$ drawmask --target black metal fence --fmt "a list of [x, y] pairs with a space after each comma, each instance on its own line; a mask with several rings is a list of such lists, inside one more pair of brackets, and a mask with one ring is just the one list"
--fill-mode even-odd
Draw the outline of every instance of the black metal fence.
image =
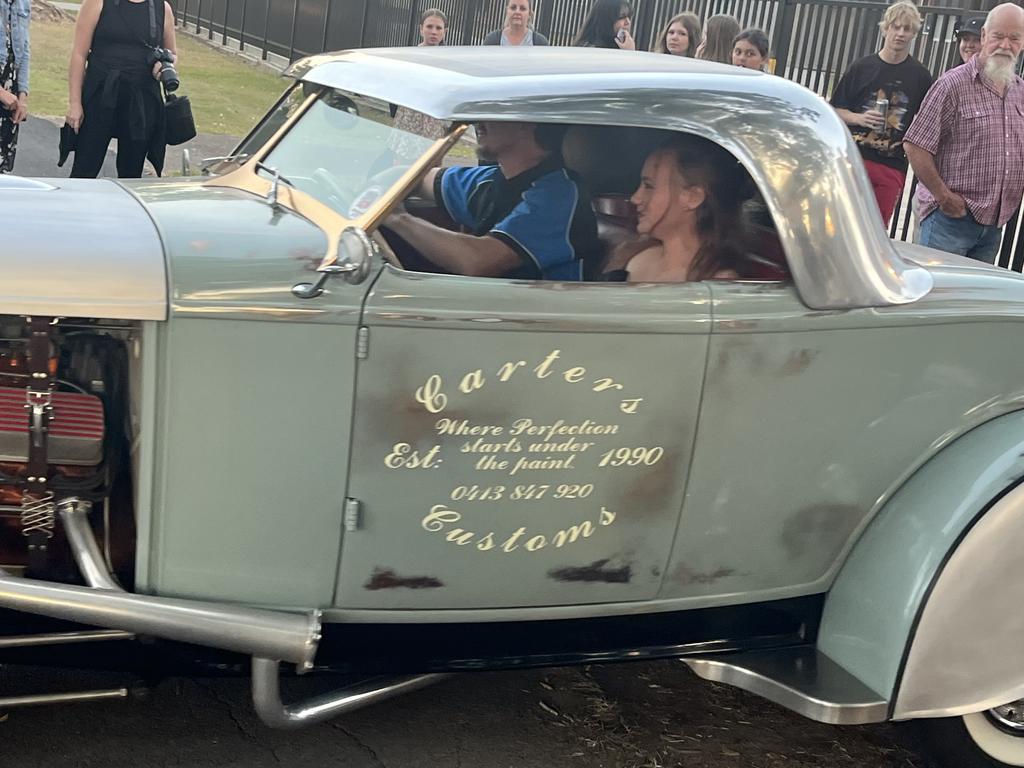
[[[427, 8], [439, 7], [449, 17], [447, 44], [478, 45], [489, 31], [500, 27], [504, 16], [504, 0], [173, 0], [179, 22], [222, 43], [240, 43], [293, 60], [306, 55], [345, 48], [410, 45], [417, 41], [418, 17]], [[733, 14], [743, 26], [760, 27], [770, 35], [778, 62], [776, 73], [788, 76], [813, 71], [816, 91], [830, 83], [828, 75], [841, 71], [850, 60], [877, 47], [877, 25], [887, 3], [864, 0], [634, 0], [634, 34], [641, 48], [650, 49], [668, 18], [686, 9], [704, 19], [719, 13]], [[535, 0], [534, 5], [536, 28], [558, 45], [569, 44], [586, 15], [592, 0]], [[964, 0], [961, 7], [926, 7], [926, 26], [918, 41], [918, 49], [939, 48], [945, 58], [923, 57], [925, 63], [941, 69], [947, 64], [953, 21], [967, 9], [993, 0]]]

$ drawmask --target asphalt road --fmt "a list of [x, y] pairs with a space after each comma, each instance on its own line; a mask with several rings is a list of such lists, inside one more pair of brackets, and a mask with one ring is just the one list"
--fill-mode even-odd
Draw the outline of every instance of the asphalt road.
[[[40, 177], [65, 177], [69, 175], [73, 158], [69, 158], [62, 168], [57, 167], [59, 136], [59, 127], [49, 120], [31, 115], [19, 130], [18, 147], [15, 158], [14, 173], [21, 176]], [[116, 171], [113, 152], [108, 151], [106, 160], [103, 167], [102, 176], [116, 177]]]
[[[262, 768], [270, 766], [372, 768], [561, 768], [928, 768], [912, 732], [897, 726], [834, 727], [808, 722], [752, 695], [698, 680], [681, 662], [664, 661], [600, 667], [474, 674], [452, 678], [434, 686], [298, 732], [276, 731], [262, 726], [253, 714], [245, 679], [171, 680], [158, 685], [147, 702], [115, 702], [15, 710], [0, 726], [1, 764], [29, 768]], [[0, 694], [12, 694], [119, 684], [119, 677], [7, 668], [0, 672]], [[330, 688], [329, 679], [286, 681], [286, 701]]]

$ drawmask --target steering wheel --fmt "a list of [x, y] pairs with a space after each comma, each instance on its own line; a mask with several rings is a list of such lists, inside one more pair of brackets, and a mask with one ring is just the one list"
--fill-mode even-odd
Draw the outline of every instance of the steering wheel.
[[334, 208], [340, 211], [344, 205], [344, 201], [347, 197], [345, 190], [341, 187], [335, 178], [323, 167], [318, 167], [310, 173], [310, 178], [324, 189], [327, 193], [329, 200]]
[[378, 248], [384, 261], [393, 266], [399, 269], [405, 269], [403, 265], [381, 232], [378, 229], [369, 234], [370, 238]]

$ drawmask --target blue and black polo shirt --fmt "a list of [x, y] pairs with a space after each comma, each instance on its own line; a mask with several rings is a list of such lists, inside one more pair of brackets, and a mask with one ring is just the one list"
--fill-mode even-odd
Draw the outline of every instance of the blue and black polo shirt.
[[597, 227], [589, 198], [577, 177], [563, 167], [560, 156], [551, 156], [536, 166], [510, 179], [506, 179], [498, 166], [452, 167], [445, 169], [435, 177], [435, 198], [453, 220], [477, 236], [489, 235], [502, 241], [521, 257], [521, 265], [502, 277], [571, 281], [582, 280], [584, 261], [598, 253]]

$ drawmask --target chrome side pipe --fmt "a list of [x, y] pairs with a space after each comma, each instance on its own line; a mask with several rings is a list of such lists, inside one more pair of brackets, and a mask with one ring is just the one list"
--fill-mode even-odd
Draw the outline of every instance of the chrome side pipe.
[[11, 576], [0, 570], [0, 607], [94, 626], [227, 650], [296, 664], [301, 671], [311, 668], [320, 638], [320, 611], [295, 614], [195, 600], [159, 597], [127, 593], [118, 588], [104, 562], [87, 519], [88, 503], [71, 496], [58, 502], [62, 518], [68, 530], [73, 552], [83, 574], [96, 587], [80, 587]]
[[57, 508], [74, 557], [82, 575], [88, 585], [95, 588], [123, 591], [107, 567], [88, 520], [88, 514], [92, 507], [91, 502], [75, 497], [65, 497], [58, 502]]
[[442, 673], [425, 674], [401, 677], [376, 678], [313, 698], [302, 704], [285, 705], [282, 701], [280, 695], [278, 662], [265, 658], [253, 657], [252, 662], [252, 690], [254, 707], [261, 720], [270, 727], [282, 729], [296, 729], [317, 723], [433, 684], [449, 676]]

